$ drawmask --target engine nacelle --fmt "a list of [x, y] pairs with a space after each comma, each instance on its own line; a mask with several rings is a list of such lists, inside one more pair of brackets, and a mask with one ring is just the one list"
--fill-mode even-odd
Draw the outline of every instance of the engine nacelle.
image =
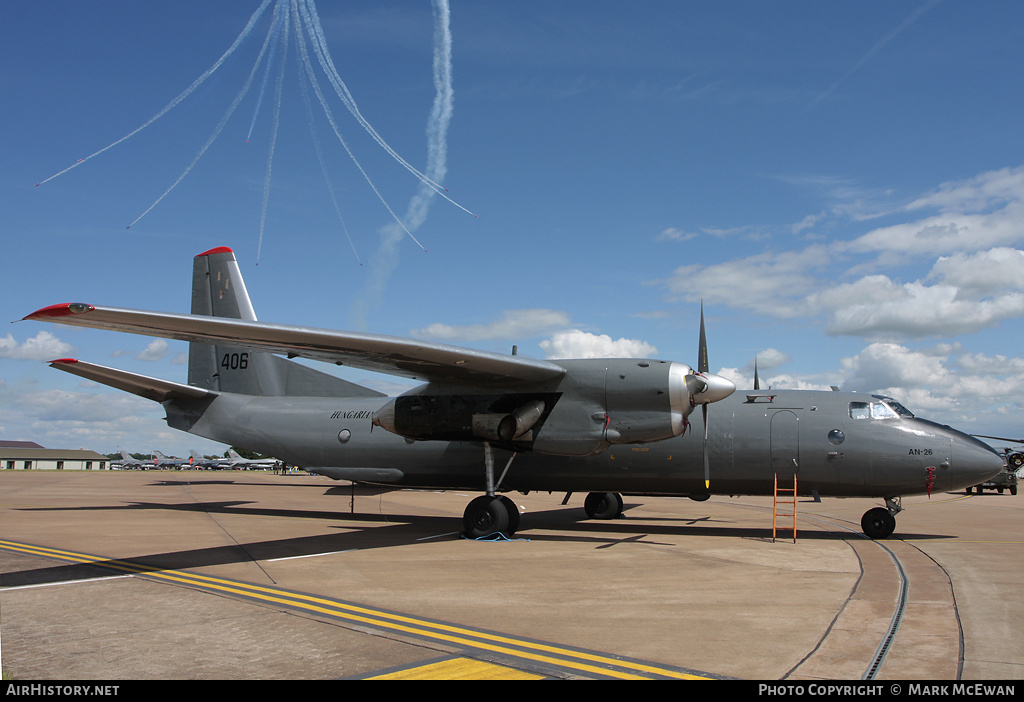
[[709, 373], [697, 374], [687, 364], [643, 359], [582, 359], [559, 361], [566, 369], [565, 378], [536, 390], [522, 389], [507, 393], [477, 394], [467, 387], [445, 395], [437, 391], [457, 389], [428, 384], [393, 399], [374, 414], [372, 424], [412, 440], [488, 441], [511, 449], [558, 455], [582, 456], [600, 453], [613, 444], [644, 443], [679, 437], [688, 425], [687, 418], [697, 404], [715, 401], [729, 395], [736, 387], [729, 381]]
[[606, 439], [610, 444], [641, 443], [664, 440], [681, 435], [685, 430], [688, 417], [696, 405], [692, 400], [693, 372], [689, 365], [674, 362], [629, 360], [625, 362], [609, 361], [606, 382], [607, 424]]

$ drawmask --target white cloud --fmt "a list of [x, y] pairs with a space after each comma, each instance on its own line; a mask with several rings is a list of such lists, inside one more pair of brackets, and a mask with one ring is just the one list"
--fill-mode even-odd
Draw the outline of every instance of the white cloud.
[[779, 317], [791, 317], [805, 312], [798, 299], [814, 290], [819, 284], [812, 271], [833, 261], [825, 246], [815, 244], [801, 251], [793, 251], [764, 253], [709, 266], [689, 265], [678, 267], [664, 284], [670, 291], [692, 301], [702, 299], [711, 304], [725, 304]]
[[645, 358], [657, 353], [656, 347], [640, 340], [621, 338], [615, 341], [609, 335], [599, 335], [577, 330], [558, 332], [547, 340], [541, 342], [540, 345], [548, 359], [611, 358]]
[[677, 228], [671, 227], [663, 230], [655, 237], [655, 241], [675, 241], [682, 242], [691, 240], [700, 235], [695, 232], [688, 232]]
[[856, 356], [843, 359], [841, 365], [845, 378], [844, 389], [871, 392], [875, 392], [895, 388], [912, 388], [949, 387], [956, 381], [944, 364], [946, 357], [919, 351], [913, 351], [902, 345], [891, 343], [872, 343]]
[[442, 340], [460, 340], [467, 341], [519, 339], [533, 337], [570, 324], [569, 316], [565, 312], [546, 309], [528, 309], [524, 310], [505, 310], [500, 320], [487, 324], [478, 324], [458, 326], [436, 323], [411, 332], [414, 337]]
[[982, 296], [996, 293], [1001, 290], [1024, 290], [1024, 251], [1005, 247], [1000, 247], [974, 254], [957, 253], [951, 256], [939, 257], [928, 278], [940, 280], [959, 289], [958, 298]]
[[[972, 179], [945, 184], [898, 210], [890, 210], [887, 215], [914, 219], [873, 229], [848, 241], [815, 244], [799, 250], [765, 252], [708, 265], [688, 263], [675, 269], [669, 278], [660, 282], [671, 295], [693, 302], [699, 299], [780, 319], [824, 318], [829, 334], [859, 336], [872, 340], [893, 340], [972, 333], [1024, 315], [1024, 252], [1016, 247], [1024, 242], [1024, 166], [983, 173]], [[805, 217], [796, 230], [816, 225], [821, 216]], [[840, 207], [832, 212], [839, 217], [850, 217]], [[920, 269], [921, 263], [932, 266], [926, 273]]]
[[49, 331], [40, 331], [33, 337], [19, 345], [9, 332], [5, 338], [0, 338], [0, 358], [7, 358], [23, 360], [47, 361], [66, 356], [72, 352], [74, 347], [60, 340]]
[[143, 361], [157, 361], [162, 359], [167, 356], [169, 346], [166, 340], [160, 339], [153, 339], [144, 350], [135, 355], [135, 359]]
[[1024, 196], [1024, 166], [986, 172], [967, 180], [944, 183], [933, 192], [912, 202], [906, 209], [937, 208], [943, 211], [955, 211], [978, 212], [1003, 203], [1019, 202]]

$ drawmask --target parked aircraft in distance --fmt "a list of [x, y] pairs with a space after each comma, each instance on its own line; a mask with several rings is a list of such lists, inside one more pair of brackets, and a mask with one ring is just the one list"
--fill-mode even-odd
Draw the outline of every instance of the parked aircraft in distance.
[[154, 459], [153, 459], [155, 467], [160, 468], [180, 468], [186, 466], [191, 466], [192, 460], [166, 456], [159, 451], [153, 450]]
[[207, 458], [194, 449], [190, 450], [191, 464], [193, 468], [211, 469], [222, 468], [226, 468], [228, 463], [226, 458]]
[[[861, 526], [872, 539], [891, 535], [902, 496], [963, 489], [1002, 471], [1003, 459], [987, 445], [966, 434], [917, 417], [891, 398], [843, 392], [780, 390], [736, 392], [732, 382], [710, 373], [702, 313], [697, 370], [683, 363], [644, 359], [538, 360], [403, 338], [258, 322], [232, 250], [221, 246], [194, 257], [191, 315], [65, 303], [38, 310], [24, 318], [190, 341], [188, 384], [166, 381], [72, 359], [53, 360], [50, 366], [163, 403], [169, 426], [231, 445], [243, 446], [332, 478], [394, 486], [482, 491], [466, 508], [462, 525], [469, 538], [517, 531], [519, 511], [504, 491], [588, 492], [584, 507], [590, 518], [614, 518], [622, 513], [622, 495], [671, 495], [703, 500], [712, 495], [773, 495], [776, 478], [791, 485], [796, 475], [800, 495], [882, 498], [886, 505], [866, 511]], [[305, 358], [418, 379], [425, 383], [394, 398], [273, 354]], [[698, 431], [689, 431], [691, 412], [700, 405], [702, 418]]]
[[114, 461], [112, 465], [120, 466], [123, 470], [125, 468], [136, 469], [147, 469], [153, 467], [152, 461], [144, 461], [133, 457], [126, 451], [120, 451], [121, 461]]
[[254, 459], [246, 459], [239, 455], [232, 447], [227, 450], [228, 456], [226, 460], [229, 467], [236, 468], [274, 468], [282, 463], [274, 457]]

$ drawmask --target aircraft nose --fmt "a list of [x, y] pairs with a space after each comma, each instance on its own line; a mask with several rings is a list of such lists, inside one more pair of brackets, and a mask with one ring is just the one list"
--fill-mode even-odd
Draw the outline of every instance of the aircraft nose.
[[1005, 458], [986, 444], [972, 437], [958, 432], [953, 441], [953, 489], [966, 488], [983, 482], [995, 476], [1005, 468]]

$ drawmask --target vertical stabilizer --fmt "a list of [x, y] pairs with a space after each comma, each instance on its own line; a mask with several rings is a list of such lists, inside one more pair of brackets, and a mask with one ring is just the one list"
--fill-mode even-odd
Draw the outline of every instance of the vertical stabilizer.
[[[188, 381], [189, 385], [213, 391], [266, 396], [379, 397], [383, 394], [276, 356], [241, 346], [190, 343]], [[198, 255], [194, 258], [191, 314], [256, 321], [256, 316], [233, 251], [226, 247], [218, 247]]]
[[[191, 314], [257, 321], [256, 317], [237, 263], [233, 251], [226, 247], [218, 247], [198, 255], [194, 258]], [[266, 372], [260, 370], [256, 353], [245, 348], [197, 343], [190, 343], [188, 384], [204, 389], [253, 395], [281, 395], [273, 387], [273, 378], [265, 378]]]

